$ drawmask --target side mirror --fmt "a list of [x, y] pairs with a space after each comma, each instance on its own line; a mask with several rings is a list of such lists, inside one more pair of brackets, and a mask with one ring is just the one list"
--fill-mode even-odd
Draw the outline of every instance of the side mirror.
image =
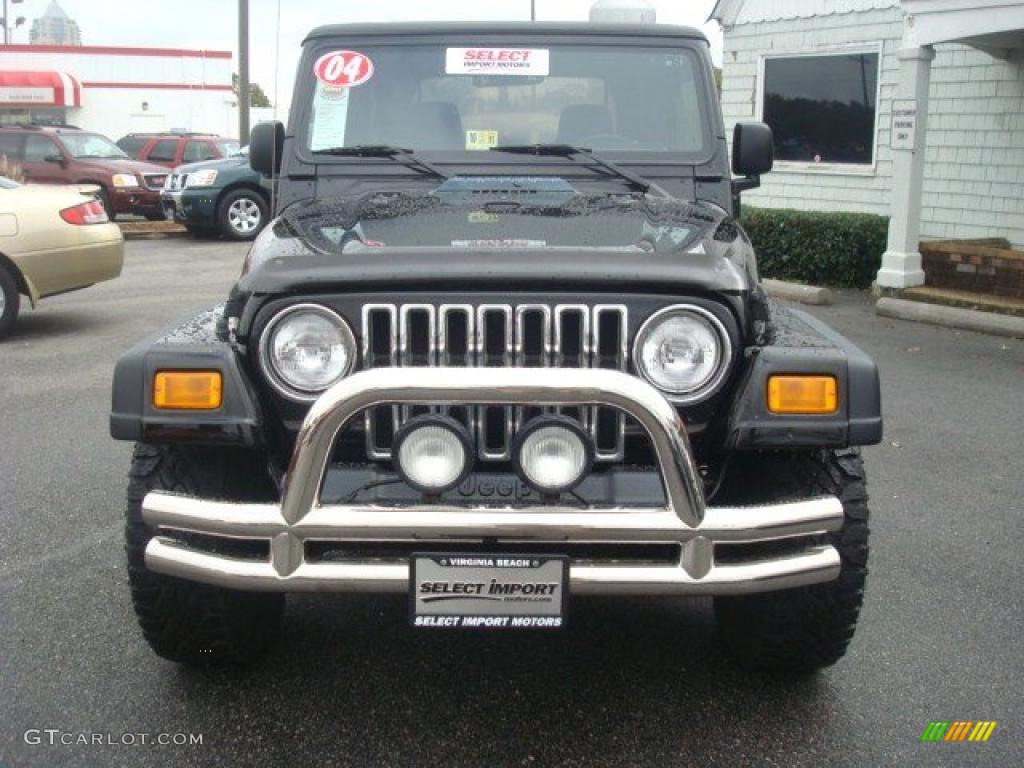
[[257, 123], [251, 131], [249, 146], [249, 162], [252, 169], [264, 175], [273, 177], [277, 176], [280, 170], [285, 134], [285, 128], [281, 122], [273, 121]]
[[57, 164], [65, 167], [66, 162], [63, 156], [59, 154], [52, 154], [44, 157], [44, 162]]
[[738, 217], [740, 213], [740, 192], [755, 189], [760, 186], [760, 175], [768, 172], [773, 168], [774, 154], [772, 129], [767, 124], [760, 122], [736, 123], [734, 128], [732, 148], [732, 171], [741, 178], [732, 180], [733, 203], [734, 215]]
[[732, 167], [735, 174], [745, 177], [759, 176], [772, 170], [774, 157], [772, 128], [761, 122], [736, 123], [734, 130], [732, 149]]

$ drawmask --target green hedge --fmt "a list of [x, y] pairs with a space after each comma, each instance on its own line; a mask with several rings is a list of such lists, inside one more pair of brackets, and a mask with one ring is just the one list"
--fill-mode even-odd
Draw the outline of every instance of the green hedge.
[[819, 212], [782, 209], [761, 209], [743, 206], [741, 221], [756, 250], [760, 275], [765, 277], [838, 287], [869, 288], [874, 279], [887, 244], [888, 218], [870, 214], [838, 212]]

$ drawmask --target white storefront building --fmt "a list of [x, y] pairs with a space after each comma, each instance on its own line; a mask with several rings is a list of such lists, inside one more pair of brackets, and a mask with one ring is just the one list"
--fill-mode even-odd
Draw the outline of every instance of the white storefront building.
[[882, 287], [903, 288], [923, 284], [919, 239], [1001, 238], [1024, 250], [1024, 2], [1005, 0], [720, 0], [711, 15], [724, 29], [722, 100], [728, 129], [742, 120], [766, 120], [775, 130], [777, 164], [760, 189], [745, 196], [749, 204], [766, 207], [870, 212], [890, 216], [889, 242], [877, 280]]
[[25, 45], [0, 45], [0, 124], [23, 122], [69, 123], [107, 135], [115, 140], [126, 133], [177, 130], [214, 133], [233, 137], [237, 131], [237, 108], [232, 86], [232, 55], [230, 51], [96, 46]]

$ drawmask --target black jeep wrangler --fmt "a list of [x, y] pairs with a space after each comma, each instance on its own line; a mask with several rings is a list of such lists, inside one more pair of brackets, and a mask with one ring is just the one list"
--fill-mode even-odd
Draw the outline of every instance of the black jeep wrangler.
[[759, 285], [755, 254], [736, 218], [739, 195], [772, 167], [772, 133], [761, 123], [740, 124], [733, 134], [731, 172], [706, 39], [698, 31], [662, 25], [510, 24], [331, 25], [314, 30], [305, 41], [288, 125], [260, 123], [251, 134], [251, 167], [276, 179], [275, 219], [254, 243], [227, 302], [134, 348], [119, 361], [113, 384], [112, 435], [136, 443], [128, 493], [126, 537], [133, 601], [146, 638], [158, 655], [178, 661], [244, 663], [268, 648], [289, 592], [405, 592], [414, 628], [552, 628], [565, 626], [571, 602], [592, 595], [712, 595], [724, 644], [744, 666], [815, 670], [841, 658], [854, 631], [865, 585], [868, 527], [864, 471], [856, 446], [878, 443], [882, 428], [877, 367], [863, 352], [816, 319], [768, 300]]

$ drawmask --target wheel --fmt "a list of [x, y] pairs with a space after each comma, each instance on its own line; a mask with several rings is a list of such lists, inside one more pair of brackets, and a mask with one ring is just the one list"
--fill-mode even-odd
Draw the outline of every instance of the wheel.
[[147, 221], [158, 222], [167, 221], [166, 216], [162, 213], [146, 213], [145, 217]]
[[13, 327], [20, 309], [20, 295], [15, 278], [4, 266], [0, 265], [0, 338], [6, 336]]
[[726, 504], [767, 502], [833, 495], [841, 500], [844, 511], [844, 528], [824, 539], [840, 552], [841, 570], [837, 581], [770, 593], [715, 598], [714, 604], [719, 631], [729, 654], [742, 666], [771, 671], [810, 672], [832, 665], [844, 655], [853, 636], [862, 602], [867, 572], [868, 544], [868, 511], [865, 473], [859, 453], [851, 449], [835, 451], [824, 450], [803, 452], [743, 455], [737, 472], [730, 472], [718, 503]]
[[142, 500], [149, 490], [164, 490], [210, 498], [229, 498], [235, 500], [269, 500], [275, 497], [266, 474], [250, 454], [222, 449], [136, 445], [129, 477], [125, 530], [129, 580], [134, 608], [145, 639], [158, 656], [185, 664], [241, 666], [254, 662], [274, 643], [284, 605], [283, 594], [250, 593], [210, 586], [153, 573], [145, 565], [144, 550], [155, 531], [142, 521]]
[[96, 195], [102, 204], [107, 214], [108, 218], [111, 222], [115, 221], [117, 215], [112, 205], [109, 194], [105, 188], [101, 188], [100, 192]]
[[228, 193], [220, 202], [218, 208], [218, 219], [219, 229], [225, 237], [234, 240], [250, 240], [255, 238], [266, 224], [269, 214], [268, 207], [262, 196], [253, 190], [239, 189]]

